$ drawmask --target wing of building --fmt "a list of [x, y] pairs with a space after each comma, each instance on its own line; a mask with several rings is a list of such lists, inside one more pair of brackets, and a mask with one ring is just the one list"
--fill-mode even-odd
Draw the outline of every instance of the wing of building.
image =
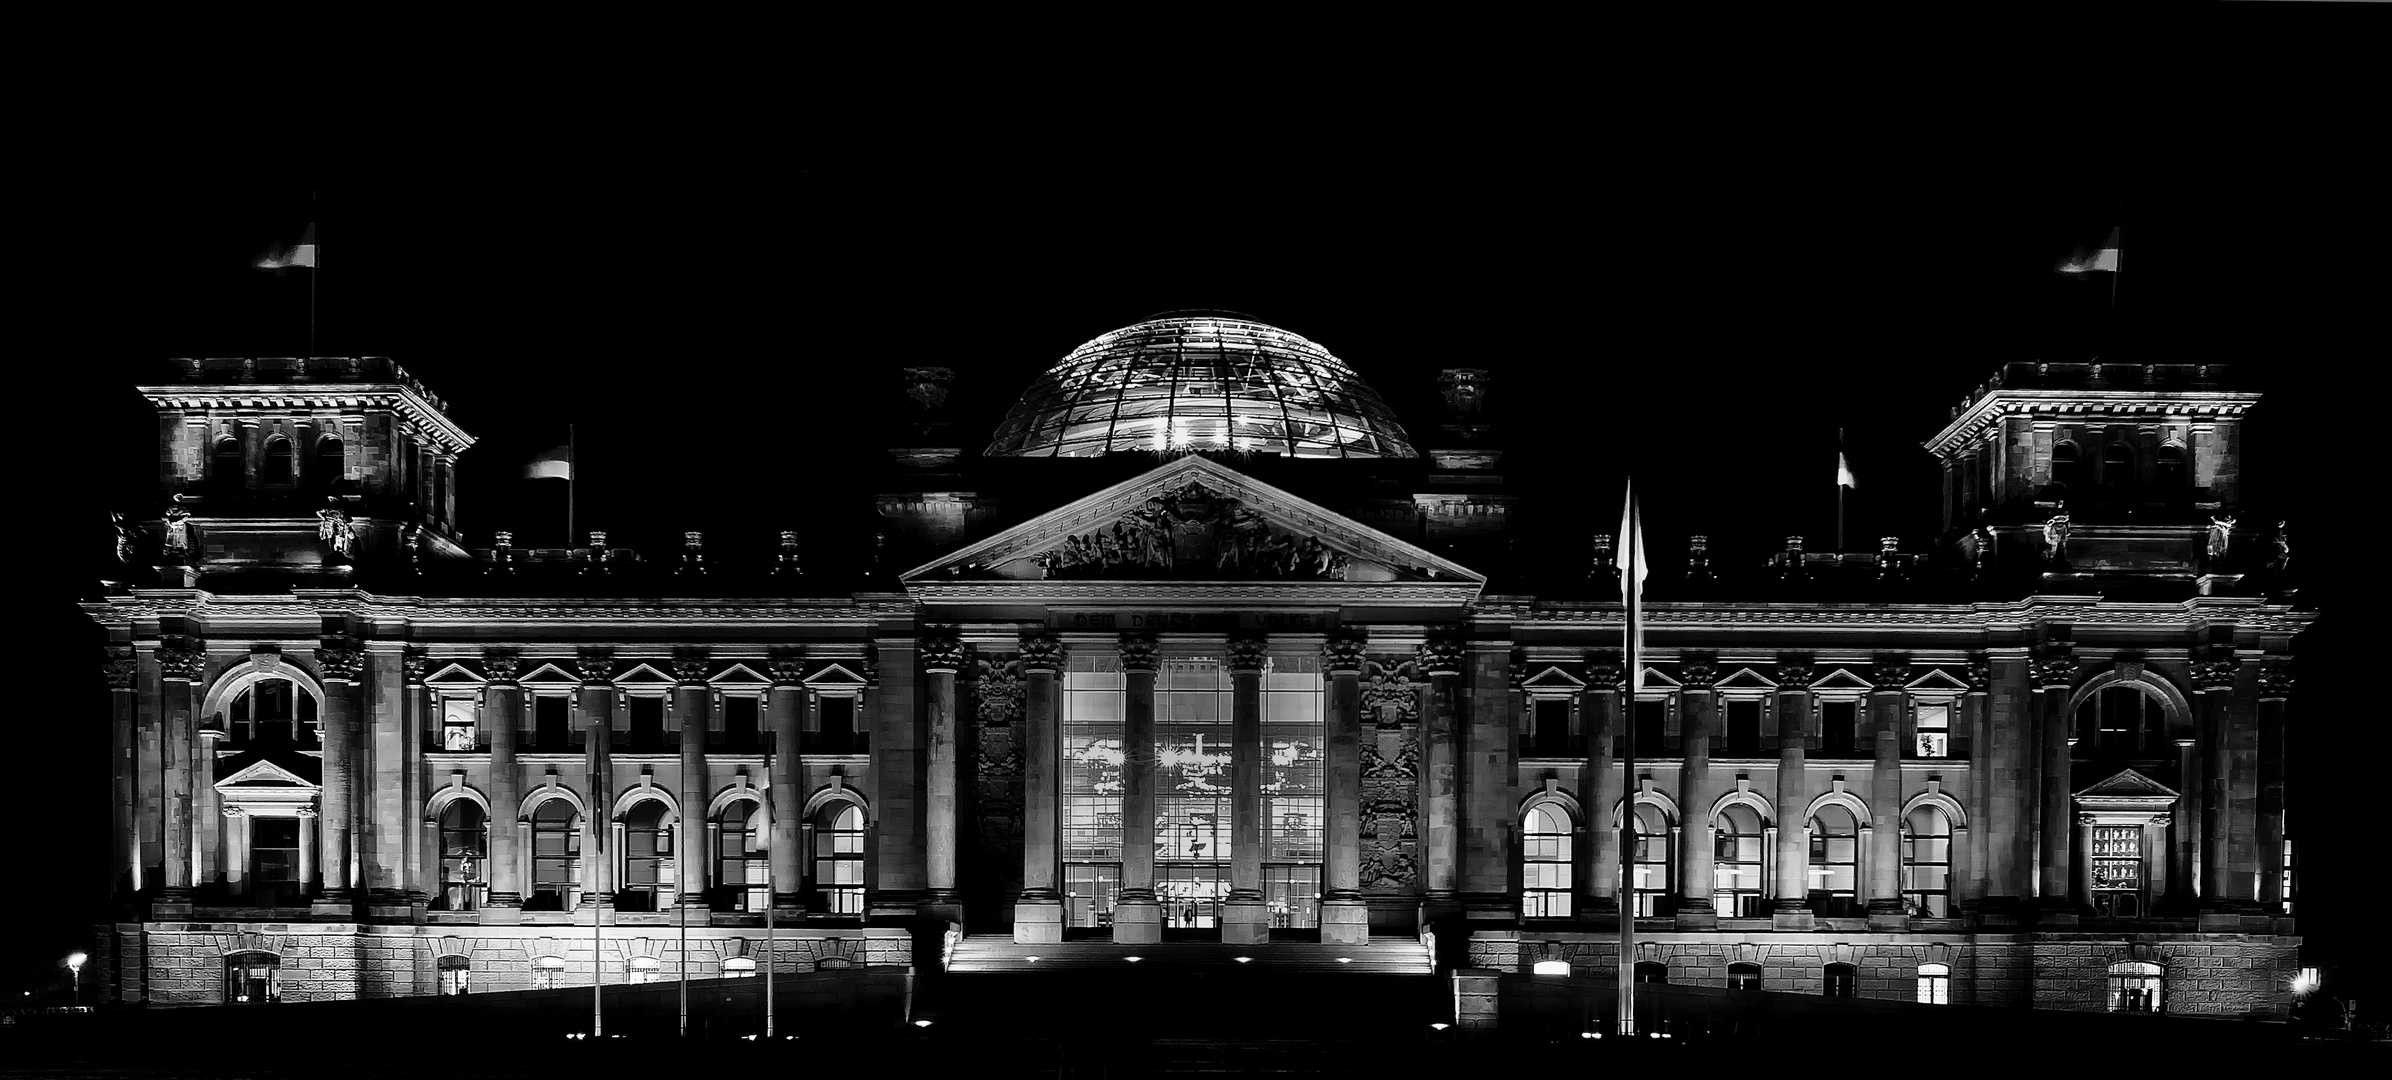
[[588, 983], [593, 916], [606, 924], [598, 977], [637, 983], [688, 958], [703, 975], [933, 963], [975, 971], [1136, 945], [1378, 956], [1385, 970], [1614, 969], [1618, 918], [1638, 919], [1639, 963], [1667, 982], [2057, 1009], [2283, 1016], [2294, 962], [2283, 807], [2291, 641], [2312, 617], [2293, 604], [2281, 533], [2235, 524], [2246, 393], [2223, 365], [2010, 364], [1925, 443], [1946, 467], [1943, 529], [1916, 551], [1806, 552], [1798, 537], [1763, 565], [1713, 567], [1705, 541], [1654, 537], [1641, 681], [1622, 669], [1623, 604], [1605, 544], [1547, 595], [1493, 594], [1526, 507], [1587, 496], [1507, 484], [1486, 370], [1444, 371], [1445, 415], [1409, 432], [1354, 366], [1296, 334], [1228, 314], [1162, 316], [1096, 337], [1039, 377], [993, 435], [951, 431], [948, 369], [904, 369], [912, 415], [865, 527], [880, 534], [862, 585], [805, 565], [803, 534], [848, 523], [791, 520], [771, 561], [712, 561], [694, 532], [672, 549], [468, 547], [455, 529], [455, 462], [472, 444], [443, 401], [385, 358], [182, 359], [141, 390], [158, 409], [163, 502], [120, 527], [120, 578], [86, 609], [109, 632], [121, 921], [86, 975], [109, 999], [158, 1005], [412, 995]]

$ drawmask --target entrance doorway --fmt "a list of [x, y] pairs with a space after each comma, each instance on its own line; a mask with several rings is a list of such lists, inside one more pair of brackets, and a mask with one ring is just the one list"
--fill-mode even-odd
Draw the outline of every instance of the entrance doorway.
[[1230, 890], [1230, 866], [1222, 863], [1165, 863], [1157, 867], [1156, 894], [1163, 908], [1163, 925], [1165, 930], [1211, 930], [1220, 926], [1221, 908]]

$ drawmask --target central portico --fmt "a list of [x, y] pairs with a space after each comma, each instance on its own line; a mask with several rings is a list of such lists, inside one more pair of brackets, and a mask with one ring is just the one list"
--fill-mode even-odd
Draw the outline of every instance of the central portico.
[[1456, 901], [1454, 695], [1465, 652], [1458, 632], [1485, 582], [1478, 573], [1199, 456], [1183, 457], [902, 575], [931, 632], [922, 644], [927, 722], [928, 884], [932, 906], [957, 902], [958, 673], [970, 651], [998, 677], [1021, 682], [1022, 885], [1012, 930], [1017, 943], [1045, 943], [1090, 936], [1133, 945], [1196, 937], [1249, 946], [1279, 935], [1358, 945], [1369, 938], [1371, 904]]

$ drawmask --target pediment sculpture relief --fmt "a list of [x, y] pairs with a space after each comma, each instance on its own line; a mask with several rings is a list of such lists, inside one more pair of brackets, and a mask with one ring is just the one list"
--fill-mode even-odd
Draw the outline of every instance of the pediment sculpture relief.
[[1151, 498], [1108, 527], [1064, 537], [1061, 542], [1032, 556], [1045, 579], [1146, 577], [1212, 579], [1344, 580], [1348, 565], [1347, 555], [1330, 549], [1315, 536], [1301, 536], [1274, 529], [1259, 511], [1193, 481], [1167, 494]]

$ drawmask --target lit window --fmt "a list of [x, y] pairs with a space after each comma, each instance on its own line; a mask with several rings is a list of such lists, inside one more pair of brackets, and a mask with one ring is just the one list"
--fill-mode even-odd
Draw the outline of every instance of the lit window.
[[1524, 916], [1532, 918], [1568, 918], [1572, 912], [1572, 841], [1570, 820], [1558, 805], [1548, 802], [1529, 807], [1523, 825], [1523, 891]]
[[1727, 978], [1727, 989], [1736, 990], [1757, 991], [1762, 989], [1762, 969], [1760, 965], [1751, 963], [1734, 963], [1729, 966]]
[[658, 799], [645, 799], [633, 806], [625, 816], [622, 893], [617, 902], [621, 910], [651, 912], [662, 910], [660, 894], [670, 881], [673, 864], [673, 831], [666, 819], [668, 807]]
[[2281, 907], [2284, 914], [2289, 915], [2293, 914], [2294, 880], [2294, 871], [2293, 848], [2291, 839], [2287, 838], [2283, 844], [2283, 867], [2281, 891]]
[[1950, 721], [1951, 707], [1949, 703], [1921, 703], [1916, 708], [1915, 736], [1915, 756], [1922, 758], [1945, 758], [1950, 754]]
[[485, 884], [483, 879], [486, 848], [485, 816], [479, 804], [465, 798], [456, 798], [443, 809], [439, 820], [442, 887], [436, 902], [438, 909], [452, 911], [475, 911], [482, 901]]
[[242, 952], [227, 956], [225, 960], [226, 984], [225, 1001], [230, 1004], [257, 1004], [273, 1002], [279, 1000], [279, 957], [274, 954], [261, 952]]
[[1854, 965], [1838, 963], [1827, 964], [1824, 972], [1823, 993], [1830, 997], [1855, 997], [1857, 990], [1857, 970]]
[[1946, 918], [1950, 916], [1949, 884], [1951, 857], [1951, 824], [1940, 809], [1922, 804], [1912, 811], [1902, 822], [1901, 851], [1902, 887], [1907, 913], [1917, 917]]
[[468, 697], [450, 697], [442, 701], [442, 719], [441, 746], [444, 751], [471, 752], [477, 749], [478, 710], [474, 701]]
[[639, 956], [630, 958], [628, 966], [628, 983], [635, 985], [650, 984], [659, 981], [659, 959], [652, 956]]
[[1857, 915], [1858, 822], [1852, 813], [1843, 806], [1831, 804], [1822, 806], [1809, 823], [1809, 905], [1815, 914], [1832, 917], [1853, 917]]
[[1739, 803], [1724, 808], [1714, 819], [1714, 910], [1721, 917], [1744, 918], [1764, 917], [1762, 887], [1764, 879], [1763, 824], [1758, 812], [1750, 805]]
[[551, 798], [539, 803], [533, 814], [533, 889], [525, 905], [527, 910], [570, 910], [574, 891], [579, 886], [580, 816], [569, 802], [561, 798]]
[[438, 993], [442, 996], [466, 995], [469, 991], [470, 959], [464, 955], [442, 955], [437, 959], [438, 982]]
[[2109, 969], [2109, 1012], [2162, 1013], [2163, 970], [2155, 963], [2127, 961], [2111, 965]]
[[860, 917], [864, 910], [865, 821], [861, 808], [852, 803], [834, 803], [823, 808], [818, 817], [815, 834], [814, 880], [828, 914]]
[[553, 989], [561, 986], [561, 975], [565, 966], [564, 958], [557, 956], [541, 956], [533, 959], [532, 989]]
[[742, 799], [727, 805], [716, 820], [719, 826], [715, 881], [726, 892], [730, 910], [753, 913], [765, 912], [770, 901], [767, 814], [759, 802]]
[[1634, 805], [1635, 830], [1632, 892], [1635, 916], [1640, 917], [1666, 916], [1666, 898], [1671, 890], [1669, 824], [1658, 806], [1640, 801]]
[[1917, 970], [1917, 1003], [1941, 1005], [1950, 1003], [1950, 973], [1948, 965], [1931, 963], [1920, 965]]
[[756, 973], [756, 965], [753, 959], [745, 957], [732, 957], [721, 961], [722, 975], [728, 978], [753, 978]]
[[2092, 902], [2096, 914], [2110, 918], [2132, 918], [2142, 914], [2143, 866], [2143, 828], [2139, 825], [2095, 825], [2091, 830], [2091, 849], [2088, 853]]

